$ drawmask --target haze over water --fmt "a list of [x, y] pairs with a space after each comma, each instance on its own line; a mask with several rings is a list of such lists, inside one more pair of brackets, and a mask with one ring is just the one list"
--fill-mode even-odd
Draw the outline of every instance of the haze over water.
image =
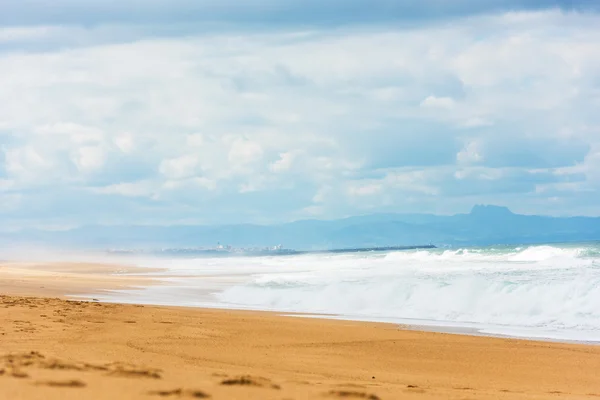
[[186, 306], [217, 307], [325, 314], [352, 319], [436, 326], [444, 329], [471, 328], [486, 334], [565, 340], [600, 341], [600, 243], [580, 243], [524, 246], [510, 246], [344, 254], [227, 258], [214, 258], [145, 260], [142, 265], [152, 267], [163, 267], [168, 270], [156, 277], [165, 280], [165, 285], [128, 292], [115, 292], [100, 299], [117, 301]]

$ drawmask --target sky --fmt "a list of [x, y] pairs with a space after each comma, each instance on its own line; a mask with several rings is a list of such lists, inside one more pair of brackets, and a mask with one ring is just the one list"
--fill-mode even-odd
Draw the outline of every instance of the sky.
[[595, 0], [435, 0], [409, 1], [377, 0], [257, 0], [242, 2], [230, 0], [55, 0], [0, 0], [0, 230], [61, 229], [90, 224], [196, 224], [275, 223], [301, 219], [327, 219], [378, 212], [450, 214], [468, 212], [474, 204], [498, 204], [524, 214], [600, 216], [600, 59], [600, 3]]

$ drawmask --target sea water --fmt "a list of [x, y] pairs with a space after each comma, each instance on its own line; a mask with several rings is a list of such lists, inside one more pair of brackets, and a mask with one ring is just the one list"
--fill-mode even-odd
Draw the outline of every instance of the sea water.
[[115, 292], [103, 299], [156, 304], [251, 309], [328, 315], [332, 317], [372, 321], [382, 321], [423, 326], [427, 325], [451, 329], [465, 328], [488, 334], [565, 340], [600, 341], [600, 243], [563, 245], [497, 246], [478, 248], [447, 249], [339, 254], [308, 254], [293, 256], [248, 257], [148, 260], [140, 263], [145, 266], [166, 268], [165, 272], [155, 275], [165, 284], [128, 292]]

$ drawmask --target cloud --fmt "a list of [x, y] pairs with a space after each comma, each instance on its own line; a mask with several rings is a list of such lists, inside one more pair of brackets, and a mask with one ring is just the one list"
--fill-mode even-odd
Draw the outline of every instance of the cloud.
[[159, 172], [169, 179], [180, 179], [189, 177], [195, 175], [197, 167], [199, 162], [197, 158], [191, 155], [186, 155], [175, 158], [163, 160], [159, 167]]
[[131, 134], [126, 133], [119, 136], [118, 136], [114, 139], [114, 143], [123, 153], [128, 154], [132, 152], [134, 150], [135, 146], [135, 142]]
[[105, 162], [105, 156], [104, 151], [101, 147], [97, 146], [86, 146], [80, 148], [76, 150], [72, 157], [74, 163], [80, 170], [84, 172], [88, 172], [96, 170], [102, 168]]
[[290, 169], [294, 161], [295, 155], [293, 152], [285, 152], [280, 154], [279, 159], [272, 163], [269, 167], [271, 171], [276, 172], [282, 172], [286, 171]]
[[349, 187], [348, 192], [351, 196], [371, 196], [377, 194], [381, 192], [383, 188], [382, 184], [362, 184], [364, 185], [353, 186]]
[[155, 193], [156, 189], [151, 181], [139, 181], [137, 182], [130, 182], [113, 184], [105, 187], [91, 188], [90, 190], [94, 193], [110, 195], [115, 195], [129, 197], [147, 197]]
[[12, 176], [22, 176], [33, 175], [37, 172], [46, 168], [48, 164], [40, 154], [33, 148], [29, 147], [24, 147], [26, 148], [14, 149], [5, 151], [5, 169], [7, 173]]
[[480, 150], [481, 145], [476, 141], [472, 141], [467, 143], [463, 149], [456, 155], [457, 162], [460, 164], [465, 164], [478, 163], [484, 161], [484, 156], [481, 149]]
[[[326, 23], [300, 28], [293, 24], [238, 30], [225, 27], [198, 32], [146, 34], [140, 21], [165, 22], [160, 2], [152, 2], [140, 15], [125, 17], [130, 4], [95, 3], [98, 21], [119, 21], [120, 27], [113, 37], [102, 26], [0, 27], [0, 160], [0, 193], [11, 195], [11, 224], [62, 223], [77, 224], [112, 221], [142, 223], [190, 220], [203, 223], [251, 221], [273, 222], [313, 215], [331, 218], [370, 210], [436, 212], [466, 211], [475, 203], [503, 202], [521, 212], [559, 212], [558, 203], [573, 214], [600, 212], [587, 198], [599, 191], [600, 119], [597, 114], [600, 76], [598, 14], [556, 10], [522, 11], [560, 5], [541, 2], [498, 2], [477, 6], [476, 13], [464, 18], [469, 1], [442, 4], [439, 17], [415, 5], [415, 17], [430, 19], [400, 26], [386, 24], [383, 15], [368, 27], [351, 23], [333, 28]], [[30, 23], [45, 17], [50, 24], [66, 17], [13, 9]], [[452, 24], [437, 23], [445, 6], [453, 9], [442, 16], [456, 18]], [[202, 2], [188, 7], [215, 7], [225, 10], [228, 4]], [[74, 19], [80, 6], [74, 2], [64, 5]], [[330, 6], [308, 2], [302, 10]], [[87, 204], [75, 205], [64, 196], [74, 196]], [[410, 6], [387, 3], [394, 10]], [[27, 51], [18, 50], [27, 41]]]
[[452, 109], [455, 105], [455, 100], [449, 97], [437, 97], [432, 95], [423, 100], [420, 104], [421, 107], [430, 108]]
[[243, 138], [236, 138], [233, 142], [229, 151], [228, 156], [229, 163], [239, 169], [242, 170], [249, 165], [260, 161], [263, 155], [263, 150], [260, 144]]

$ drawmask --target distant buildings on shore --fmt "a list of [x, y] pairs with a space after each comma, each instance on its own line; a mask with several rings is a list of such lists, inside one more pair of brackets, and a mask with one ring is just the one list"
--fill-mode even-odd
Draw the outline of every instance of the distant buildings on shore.
[[286, 249], [279, 245], [267, 247], [257, 247], [241, 248], [219, 244], [213, 247], [164, 248], [152, 250], [132, 249], [110, 249], [106, 251], [111, 254], [141, 254], [164, 255], [195, 256], [257, 256], [280, 255], [292, 255], [312, 253], [312, 254], [325, 253], [343, 253], [396, 251], [420, 249], [435, 249], [436, 245], [430, 244], [426, 245], [406, 246], [368, 247], [307, 251], [302, 251], [290, 249]]

